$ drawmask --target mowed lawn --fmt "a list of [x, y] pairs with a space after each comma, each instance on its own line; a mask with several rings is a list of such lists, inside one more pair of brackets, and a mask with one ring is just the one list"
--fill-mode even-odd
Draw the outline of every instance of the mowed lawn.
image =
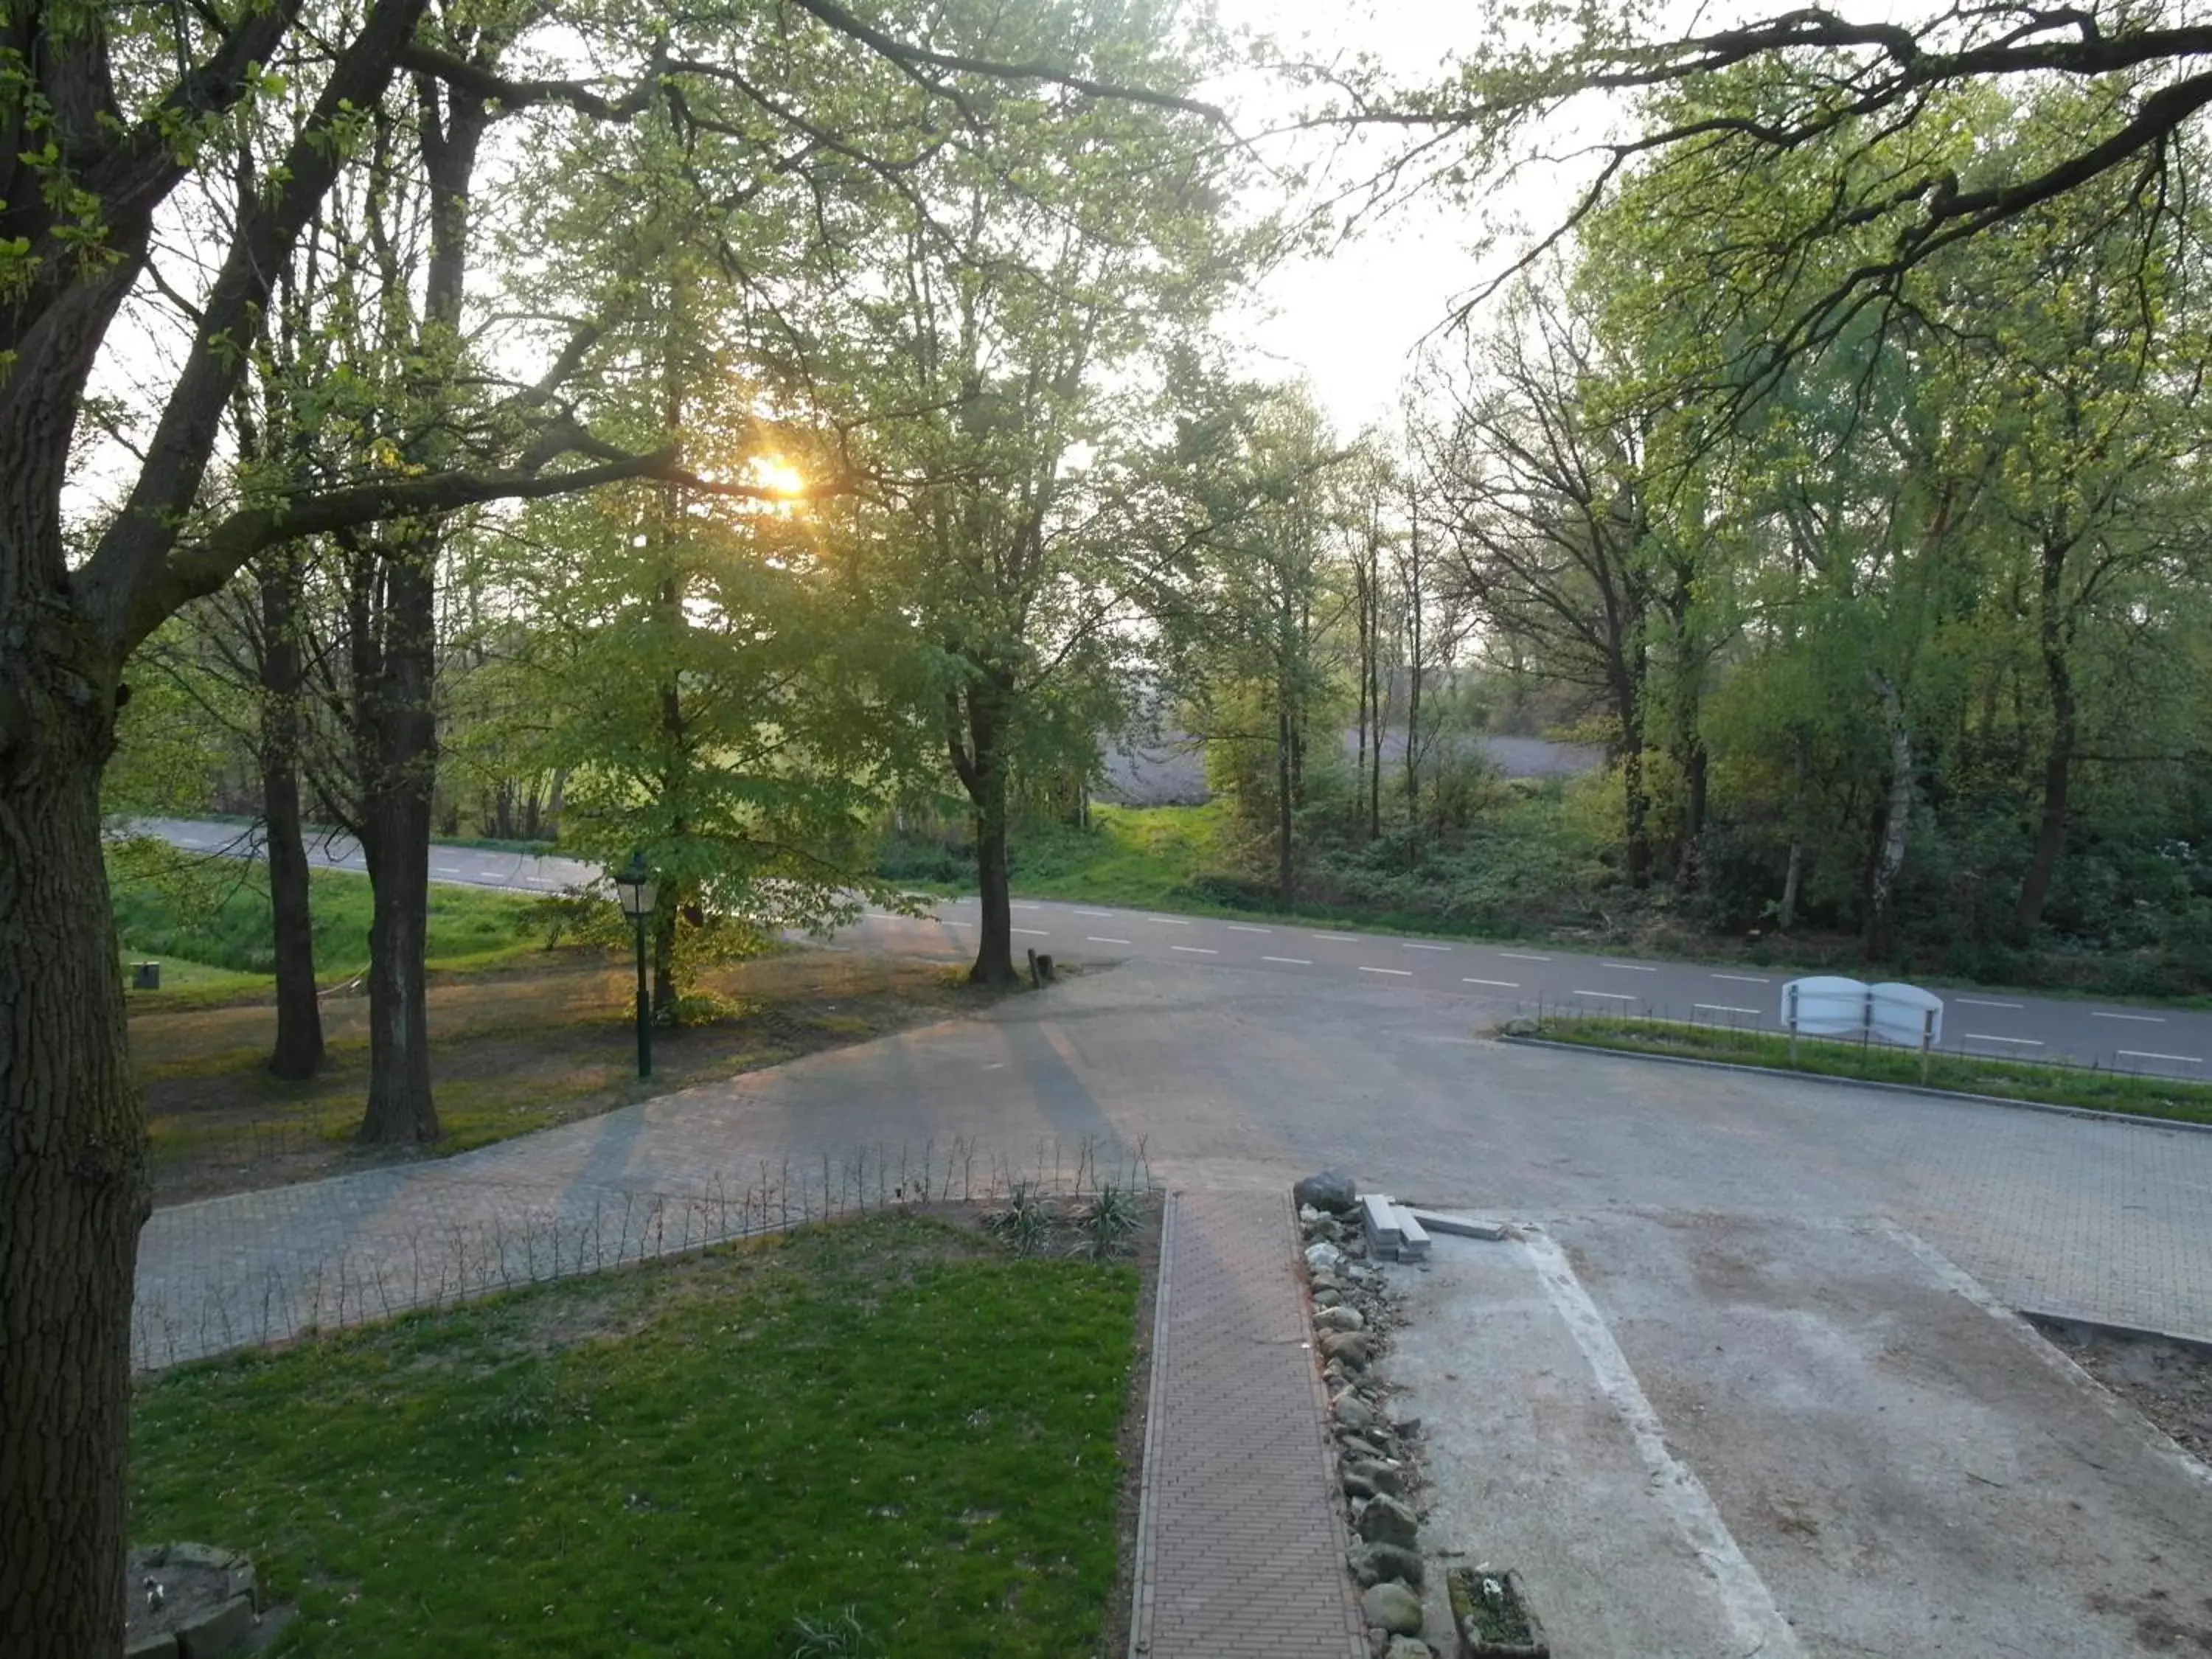
[[1013, 1257], [970, 1224], [881, 1214], [674, 1263], [545, 1285], [477, 1304], [178, 1371], [142, 1385], [134, 1431], [134, 1540], [213, 1541], [251, 1553], [270, 1591], [301, 1609], [271, 1651], [316, 1655], [720, 1655], [1077, 1656], [1099, 1650], [1115, 1584], [1119, 1426], [1130, 1395], [1139, 1271], [1128, 1264]]

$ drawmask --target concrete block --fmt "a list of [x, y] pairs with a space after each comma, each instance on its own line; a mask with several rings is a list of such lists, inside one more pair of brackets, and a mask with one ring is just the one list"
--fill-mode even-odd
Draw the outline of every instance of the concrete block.
[[252, 1629], [256, 1620], [252, 1596], [238, 1595], [228, 1600], [178, 1632], [178, 1644], [184, 1659], [210, 1659], [230, 1651]]
[[1455, 1216], [1423, 1210], [1408, 1210], [1408, 1213], [1430, 1232], [1468, 1237], [1490, 1242], [1503, 1241], [1508, 1235], [1503, 1224]]
[[1370, 1245], [1379, 1249], [1387, 1247], [1395, 1247], [1401, 1242], [1403, 1234], [1398, 1212], [1391, 1200], [1385, 1195], [1364, 1194], [1359, 1201], [1362, 1221]]
[[158, 1632], [146, 1634], [127, 1643], [125, 1651], [125, 1659], [175, 1659], [178, 1652], [176, 1636], [172, 1632]]
[[1399, 1253], [1400, 1261], [1425, 1260], [1431, 1247], [1430, 1235], [1413, 1212], [1401, 1207], [1394, 1207], [1394, 1217], [1400, 1224], [1401, 1234]]

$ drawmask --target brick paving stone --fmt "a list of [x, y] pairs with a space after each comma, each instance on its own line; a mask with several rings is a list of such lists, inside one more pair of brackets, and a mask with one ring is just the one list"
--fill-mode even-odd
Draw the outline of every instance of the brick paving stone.
[[1206, 1659], [1248, 1652], [1282, 1659], [1361, 1659], [1368, 1650], [1343, 1561], [1347, 1541], [1335, 1504], [1322, 1386], [1310, 1348], [1295, 1261], [1296, 1223], [1285, 1193], [1182, 1191], [1171, 1195], [1162, 1253], [1131, 1652], [1146, 1659]]

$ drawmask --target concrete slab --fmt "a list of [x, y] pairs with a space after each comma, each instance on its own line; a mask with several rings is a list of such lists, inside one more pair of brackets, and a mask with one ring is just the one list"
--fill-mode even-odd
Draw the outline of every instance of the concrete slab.
[[1557, 1220], [1524, 1243], [1443, 1249], [1427, 1274], [1405, 1274], [1411, 1319], [1387, 1365], [1425, 1419], [1437, 1538], [1522, 1569], [1561, 1654], [2118, 1655], [2212, 1650], [2212, 1476], [2009, 1316], [1923, 1242], [1892, 1224], [1690, 1212], [1619, 1212]]

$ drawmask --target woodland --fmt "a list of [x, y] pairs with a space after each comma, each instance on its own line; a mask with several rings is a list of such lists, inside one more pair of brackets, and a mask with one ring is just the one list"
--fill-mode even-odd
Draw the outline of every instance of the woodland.
[[[228, 808], [265, 824], [281, 1074], [321, 1063], [306, 827], [356, 836], [373, 884], [366, 1143], [435, 1140], [422, 971], [432, 836], [536, 840], [608, 865], [640, 854], [660, 879], [651, 946], [672, 1020], [690, 965], [902, 898], [884, 844], [951, 838], [983, 899], [975, 981], [1011, 983], [1010, 862], [1024, 825], [1080, 818], [1110, 744], [1167, 724], [1195, 736], [1237, 827], [1224, 879], [1252, 902], [1449, 895], [1480, 876], [1526, 795], [1486, 772], [1469, 739], [1500, 731], [1573, 738], [1603, 753], [1549, 883], [1736, 930], [1849, 933], [1875, 962], [1979, 951], [1961, 970], [2018, 976], [2070, 952], [2127, 964], [2147, 991], [2212, 985], [2212, 845], [2206, 844], [2212, 568], [2200, 528], [2211, 312], [2200, 191], [2212, 30], [2157, 7], [1961, 6], [1910, 24], [1801, 10], [1680, 38], [1664, 12], [1471, 7], [1462, 54], [1419, 79], [1230, 34], [1200, 15], [1115, 0], [845, 6], [836, 0], [0, 0], [0, 1648], [31, 1656], [118, 1649], [131, 1285], [148, 1190], [109, 885], [130, 815]], [[1495, 238], [1410, 372], [1396, 420], [1342, 433], [1304, 387], [1254, 372], [1233, 321], [1267, 270], [1443, 200], [1478, 234], [1493, 189], [1544, 165], [1568, 181], [1550, 224]]]

